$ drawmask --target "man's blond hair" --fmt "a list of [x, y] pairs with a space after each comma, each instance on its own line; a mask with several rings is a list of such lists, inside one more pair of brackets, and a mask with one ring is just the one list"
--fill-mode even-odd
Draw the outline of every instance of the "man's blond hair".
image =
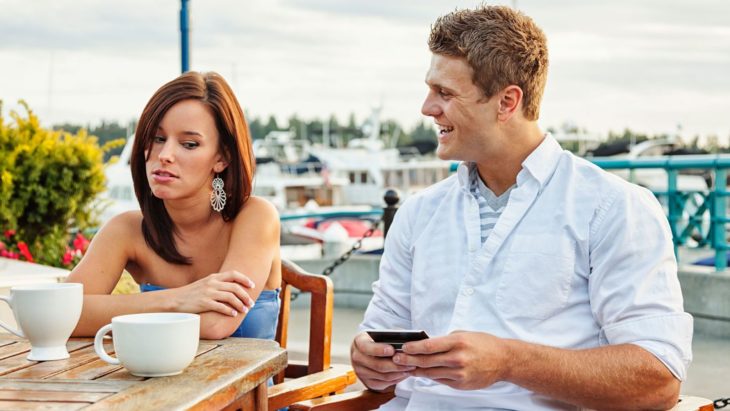
[[473, 83], [482, 89], [486, 97], [490, 98], [508, 85], [517, 85], [523, 90], [523, 115], [530, 120], [538, 120], [540, 104], [546, 81], [548, 65], [547, 41], [543, 32], [531, 18], [516, 10], [503, 6], [483, 6], [476, 9], [458, 10], [438, 18], [432, 27], [429, 42], [431, 52], [448, 56], [464, 58], [473, 70]]

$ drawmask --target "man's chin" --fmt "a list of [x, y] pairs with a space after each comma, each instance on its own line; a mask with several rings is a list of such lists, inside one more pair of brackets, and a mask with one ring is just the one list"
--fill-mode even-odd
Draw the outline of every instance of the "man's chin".
[[438, 158], [442, 160], [461, 160], [455, 157], [454, 155], [440, 145], [436, 149], [435, 153]]

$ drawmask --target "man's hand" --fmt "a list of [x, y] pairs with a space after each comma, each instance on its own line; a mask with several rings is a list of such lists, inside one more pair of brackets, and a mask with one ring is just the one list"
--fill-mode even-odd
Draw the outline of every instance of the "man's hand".
[[444, 384], [456, 389], [471, 390], [489, 387], [496, 382], [504, 379], [509, 367], [510, 354], [505, 340], [486, 333], [457, 331], [446, 336], [432, 338], [420, 341], [406, 343], [403, 348], [403, 353], [397, 353], [393, 358], [394, 363], [404, 366], [416, 366], [415, 370], [409, 373], [414, 376], [425, 377]]
[[393, 362], [392, 358], [395, 352], [394, 348], [388, 344], [373, 342], [372, 338], [366, 333], [362, 332], [355, 337], [351, 347], [351, 362], [354, 370], [360, 380], [369, 388], [373, 390], [380, 391], [384, 390], [398, 383], [411, 375], [410, 372], [416, 368], [411, 366], [398, 365]]

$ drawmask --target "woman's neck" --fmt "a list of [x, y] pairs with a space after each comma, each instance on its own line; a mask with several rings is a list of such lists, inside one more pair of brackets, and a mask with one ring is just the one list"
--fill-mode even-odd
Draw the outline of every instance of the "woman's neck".
[[219, 213], [213, 210], [207, 198], [198, 198], [181, 201], [169, 201], [165, 202], [165, 206], [170, 217], [173, 222], [177, 232], [181, 234], [198, 231], [208, 226], [217, 220], [222, 222], [223, 221]]

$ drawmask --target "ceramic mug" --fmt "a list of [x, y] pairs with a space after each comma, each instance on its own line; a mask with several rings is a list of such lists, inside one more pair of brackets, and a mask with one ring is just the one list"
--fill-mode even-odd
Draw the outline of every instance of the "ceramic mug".
[[[198, 314], [182, 313], [140, 313], [113, 317], [111, 323], [104, 326], [97, 333], [95, 338], [94, 347], [97, 354], [101, 359], [111, 364], [124, 366], [131, 374], [146, 377], [159, 377], [180, 374], [193, 360], [197, 352], [200, 332], [200, 318]], [[112, 357], [105, 352], [103, 344], [104, 336], [111, 331], [116, 358]]]
[[11, 287], [9, 296], [0, 296], [0, 300], [5, 301], [13, 311], [19, 329], [17, 330], [0, 321], [0, 327], [12, 333], [30, 341], [31, 349], [27, 359], [35, 361], [44, 361], [65, 359], [69, 357], [66, 344], [80, 318], [83, 302], [83, 283], [51, 283], [17, 286]]

